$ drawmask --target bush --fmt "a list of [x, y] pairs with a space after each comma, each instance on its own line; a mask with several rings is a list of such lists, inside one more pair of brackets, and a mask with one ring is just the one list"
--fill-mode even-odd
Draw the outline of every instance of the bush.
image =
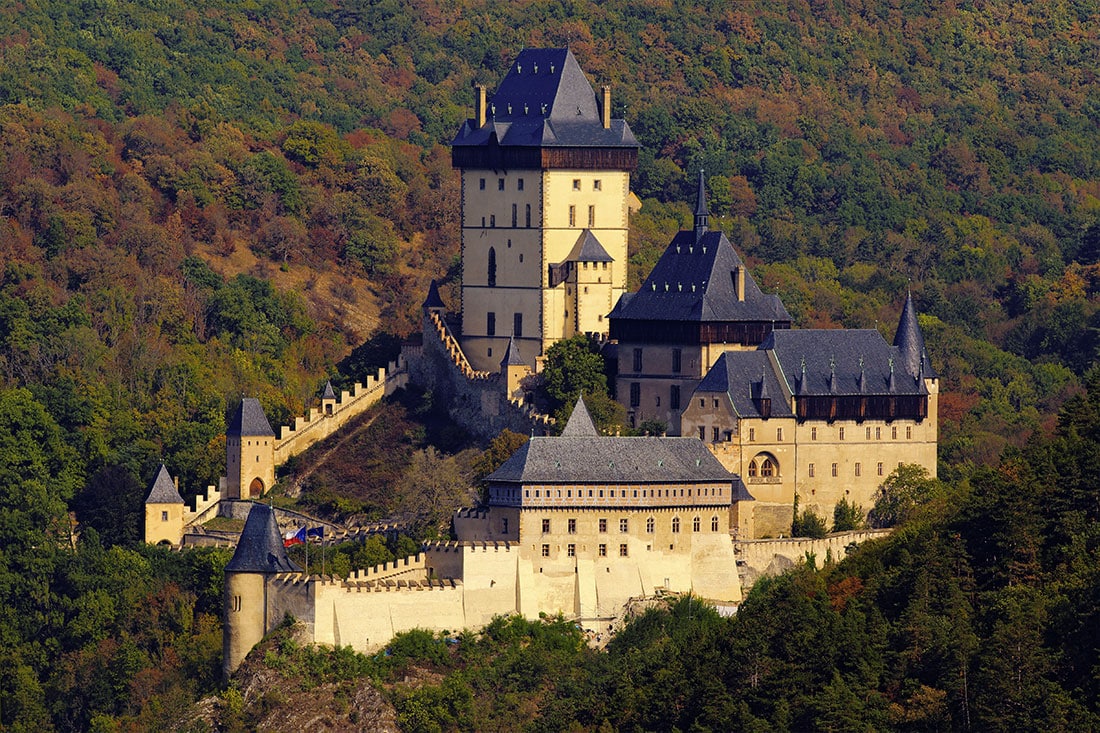
[[864, 514], [862, 506], [849, 502], [845, 496], [834, 508], [834, 518], [832, 532], [841, 532], [862, 529], [864, 526]]

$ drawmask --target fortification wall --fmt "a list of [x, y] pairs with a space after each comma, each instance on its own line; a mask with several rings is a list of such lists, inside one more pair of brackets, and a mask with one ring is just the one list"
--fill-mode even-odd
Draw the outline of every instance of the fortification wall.
[[424, 319], [422, 344], [404, 351], [409, 381], [433, 393], [437, 398], [446, 400], [449, 413], [454, 420], [475, 435], [486, 440], [493, 438], [506, 428], [521, 433], [546, 434], [552, 420], [521, 400], [509, 398], [506, 394], [505, 376], [499, 373], [474, 370], [470, 365], [458, 342], [439, 313], [432, 311]]
[[837, 562], [846, 556], [850, 546], [889, 535], [891, 530], [863, 530], [833, 534], [823, 539], [772, 539], [741, 541], [733, 543], [743, 589], [747, 591], [760, 577], [776, 575], [804, 560], [808, 553], [814, 555], [818, 563], [823, 562], [828, 554]]
[[388, 369], [379, 369], [376, 376], [368, 376], [365, 383], [355, 383], [351, 391], [342, 390], [339, 397], [331, 407], [331, 413], [327, 409], [328, 405], [323, 404], [321, 408], [310, 408], [308, 415], [295, 417], [294, 426], [281, 426], [274, 450], [274, 461], [276, 468], [293, 456], [303, 452], [311, 446], [336, 432], [350, 421], [387, 396], [407, 384], [408, 374], [404, 358], [400, 355], [397, 361], [390, 363]]

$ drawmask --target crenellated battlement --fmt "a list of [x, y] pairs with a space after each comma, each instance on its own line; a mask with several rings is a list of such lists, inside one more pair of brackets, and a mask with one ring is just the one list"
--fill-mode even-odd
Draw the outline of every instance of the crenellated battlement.
[[439, 552], [443, 553], [473, 551], [489, 552], [489, 550], [510, 552], [514, 548], [518, 548], [519, 544], [508, 541], [495, 541], [491, 540], [479, 541], [466, 541], [441, 540], [423, 543], [424, 552]]
[[454, 336], [442, 316], [437, 311], [429, 311], [426, 316], [428, 321], [433, 327], [433, 332], [441, 344], [445, 352], [449, 357], [452, 364], [465, 378], [471, 381], [485, 381], [492, 380], [498, 377], [498, 373], [474, 370], [470, 364], [458, 341]]
[[184, 515], [184, 527], [205, 521], [212, 512], [216, 512], [218, 505], [222, 498], [222, 493], [219, 488], [208, 484], [205, 495], [201, 494], [197, 495], [194, 499], [194, 509], [186, 509]]
[[280, 426], [274, 449], [274, 463], [277, 468], [291, 457], [303, 452], [311, 446], [329, 436], [382, 399], [407, 383], [407, 367], [404, 357], [400, 356], [386, 368], [377, 370], [376, 375], [367, 377], [364, 383], [355, 382], [350, 390], [342, 390], [336, 400], [322, 400], [322, 406], [310, 408], [306, 415], [296, 417], [293, 426]]

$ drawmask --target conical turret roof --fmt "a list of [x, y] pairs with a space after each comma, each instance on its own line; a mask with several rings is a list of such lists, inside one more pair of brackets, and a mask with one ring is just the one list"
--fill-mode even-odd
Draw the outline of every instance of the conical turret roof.
[[509, 337], [509, 342], [505, 353], [500, 365], [503, 369], [509, 366], [527, 366], [527, 362], [523, 360], [520, 354], [518, 346], [513, 335]]
[[264, 573], [291, 572], [302, 572], [300, 568], [288, 558], [278, 527], [273, 509], [265, 504], [254, 504], [249, 513], [234, 555], [225, 568], [225, 572]]
[[322, 398], [324, 400], [335, 400], [336, 396], [331, 381], [327, 381], [323, 391]]
[[162, 463], [152, 484], [146, 502], [148, 504], [185, 504], [184, 500], [180, 495], [165, 465]]
[[421, 307], [425, 310], [444, 309], [445, 306], [439, 293], [437, 281], [433, 278], [430, 282], [428, 293], [426, 298]]
[[934, 378], [938, 376], [928, 358], [922, 332], [919, 325], [918, 318], [911, 292], [908, 292], [899, 321], [893, 344], [898, 349], [902, 363], [907, 373], [915, 376], [923, 372], [925, 378]]

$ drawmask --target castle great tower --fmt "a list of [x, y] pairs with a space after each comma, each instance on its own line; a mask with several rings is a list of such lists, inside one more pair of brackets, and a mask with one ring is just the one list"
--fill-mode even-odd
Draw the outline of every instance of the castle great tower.
[[484, 86], [476, 87], [475, 117], [467, 120], [452, 142], [452, 165], [462, 171], [462, 348], [474, 369], [495, 370], [512, 336], [531, 367], [553, 342], [580, 333], [608, 334], [607, 315], [626, 287], [630, 174], [637, 166], [638, 143], [624, 120], [611, 118], [610, 87], [602, 87], [599, 99], [569, 49], [530, 49], [522, 51], [490, 100]]

